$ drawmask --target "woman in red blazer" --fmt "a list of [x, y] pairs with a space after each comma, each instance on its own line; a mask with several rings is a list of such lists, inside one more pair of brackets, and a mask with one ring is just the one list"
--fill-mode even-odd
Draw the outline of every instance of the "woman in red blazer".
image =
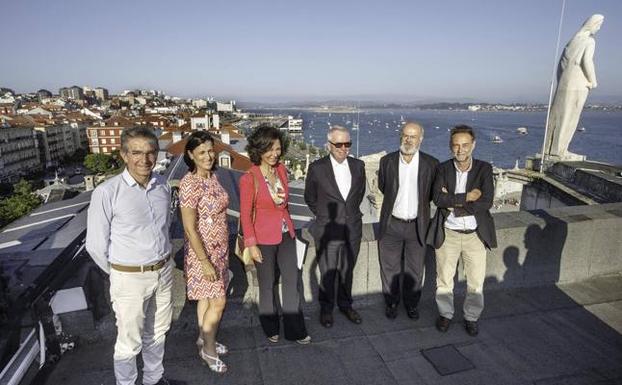
[[301, 307], [301, 295], [298, 290], [299, 272], [297, 263], [294, 227], [288, 209], [289, 194], [287, 172], [279, 160], [286, 150], [284, 136], [278, 128], [263, 125], [258, 127], [248, 138], [248, 144], [246, 148], [253, 165], [240, 179], [240, 218], [245, 244], [255, 262], [259, 286], [259, 316], [261, 325], [270, 342], [277, 343], [279, 338], [279, 315], [275, 303], [278, 296], [278, 288], [275, 282], [277, 267], [282, 280], [282, 304], [284, 335], [286, 339], [296, 341], [301, 344], [307, 344], [312, 340], [307, 333]]

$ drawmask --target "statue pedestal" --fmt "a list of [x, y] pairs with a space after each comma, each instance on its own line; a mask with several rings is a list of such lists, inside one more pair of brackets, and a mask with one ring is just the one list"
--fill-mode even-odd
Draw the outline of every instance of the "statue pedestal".
[[[548, 155], [545, 157], [543, 171], [546, 171], [554, 165], [555, 163], [567, 161], [586, 161], [587, 157], [584, 155], [576, 154], [568, 152], [567, 154], [561, 157], [554, 155]], [[542, 160], [542, 155], [538, 153], [533, 156], [527, 157], [526, 162], [526, 168], [535, 171], [539, 171]]]

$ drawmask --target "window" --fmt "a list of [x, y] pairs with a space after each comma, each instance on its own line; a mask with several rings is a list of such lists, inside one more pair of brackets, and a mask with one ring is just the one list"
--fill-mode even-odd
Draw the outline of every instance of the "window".
[[107, 139], [103, 138], [102, 140], [101, 138], [101, 143], [103, 144], [107, 144]]
[[108, 148], [107, 147], [103, 147], [102, 149], [103, 153], [108, 153]]
[[111, 144], [115, 144], [116, 143], [116, 139], [115, 138], [111, 138], [110, 141]]
[[[115, 130], [109, 130], [109, 135], [114, 136], [115, 134]], [[115, 123], [116, 126], [118, 123]]]

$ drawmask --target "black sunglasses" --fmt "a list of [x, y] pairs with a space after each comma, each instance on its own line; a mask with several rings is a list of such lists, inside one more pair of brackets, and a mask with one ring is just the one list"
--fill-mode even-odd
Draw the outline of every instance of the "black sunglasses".
[[343, 148], [341, 147], [350, 148], [352, 146], [352, 142], [350, 142], [334, 143], [329, 141], [329, 143], [336, 147], [337, 148]]

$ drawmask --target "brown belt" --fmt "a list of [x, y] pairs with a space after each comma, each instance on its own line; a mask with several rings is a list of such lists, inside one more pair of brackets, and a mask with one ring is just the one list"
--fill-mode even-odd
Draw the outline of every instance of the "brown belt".
[[152, 265], [130, 266], [111, 263], [110, 267], [118, 271], [125, 272], [137, 272], [156, 271], [164, 267], [166, 263], [169, 259], [170, 255]]

